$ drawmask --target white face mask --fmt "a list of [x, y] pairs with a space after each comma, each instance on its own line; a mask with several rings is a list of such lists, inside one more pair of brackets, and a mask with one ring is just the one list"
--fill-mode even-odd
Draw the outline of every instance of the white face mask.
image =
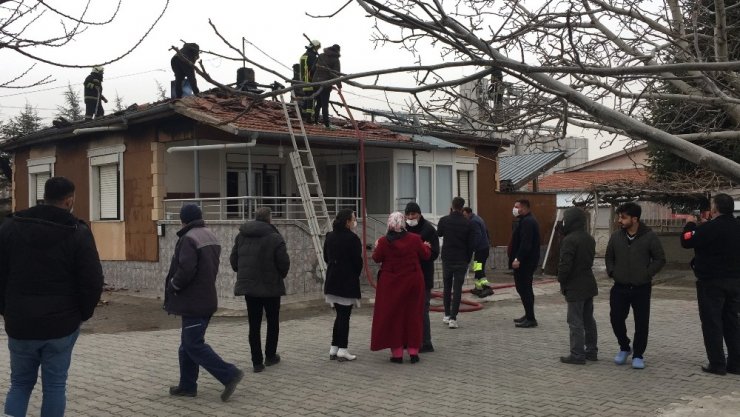
[[352, 223], [352, 228], [355, 229], [356, 229], [358, 224], [357, 220], [354, 220]]
[[514, 217], [518, 217], [519, 215], [519, 209], [515, 207], [512, 209], [512, 213]]
[[417, 226], [418, 224], [418, 219], [407, 219], [406, 222], [408, 226], [413, 227]]

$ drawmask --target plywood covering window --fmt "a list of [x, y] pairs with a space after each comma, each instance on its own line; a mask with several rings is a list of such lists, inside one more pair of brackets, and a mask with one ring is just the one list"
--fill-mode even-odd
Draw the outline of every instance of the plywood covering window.
[[122, 156], [123, 146], [110, 148], [96, 149], [88, 151], [90, 163], [90, 174], [91, 220], [103, 221], [108, 220], [122, 220], [122, 203], [123, 199], [122, 174]]
[[27, 162], [29, 177], [28, 185], [29, 183], [29, 207], [44, 203], [43, 202], [44, 196], [44, 189], [46, 181], [53, 176], [55, 157], [46, 157], [48, 158], [29, 159]]

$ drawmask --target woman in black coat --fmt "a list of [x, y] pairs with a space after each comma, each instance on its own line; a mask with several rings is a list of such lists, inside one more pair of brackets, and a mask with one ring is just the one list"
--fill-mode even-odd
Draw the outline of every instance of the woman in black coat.
[[360, 289], [359, 276], [363, 268], [362, 247], [360, 239], [352, 230], [357, 224], [356, 217], [353, 211], [348, 209], [343, 209], [338, 212], [333, 223], [333, 231], [327, 234], [324, 245], [324, 259], [327, 263], [327, 270], [324, 288], [326, 301], [336, 310], [336, 317], [334, 322], [330, 352], [330, 360], [351, 361], [356, 359], [356, 355], [351, 355], [347, 349], [348, 341], [350, 316], [353, 305], [359, 306], [361, 295]]

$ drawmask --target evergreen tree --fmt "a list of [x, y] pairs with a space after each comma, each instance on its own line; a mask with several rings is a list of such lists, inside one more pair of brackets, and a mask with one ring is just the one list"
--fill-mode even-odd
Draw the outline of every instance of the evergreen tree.
[[64, 106], [57, 106], [57, 117], [62, 117], [70, 121], [75, 121], [82, 120], [84, 115], [81, 108], [79, 95], [72, 87], [68, 82], [68, 89], [63, 93], [64, 99]]
[[[8, 121], [0, 126], [0, 137], [7, 139], [32, 133], [41, 129], [41, 120], [35, 108], [27, 102], [24, 109], [18, 116], [12, 118]], [[10, 163], [10, 156], [3, 152], [0, 155], [0, 172], [9, 182], [12, 178], [12, 171]]]
[[117, 112], [124, 111], [126, 107], [123, 103], [123, 98], [119, 95], [117, 91], [116, 92], [116, 93], [114, 101], [114, 112]]
[[162, 84], [157, 80], [155, 80], [156, 84], [157, 92], [157, 101], [164, 100], [168, 99], [166, 90]]

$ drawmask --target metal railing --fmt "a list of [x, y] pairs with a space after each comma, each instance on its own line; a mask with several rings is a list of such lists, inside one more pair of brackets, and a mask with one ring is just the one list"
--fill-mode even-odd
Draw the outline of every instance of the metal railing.
[[[303, 204], [300, 197], [243, 196], [242, 197], [206, 198], [174, 199], [164, 199], [165, 220], [179, 220], [180, 208], [186, 204], [196, 204], [202, 209], [204, 220], [217, 221], [225, 221], [229, 220], [240, 221], [253, 220], [255, 211], [261, 207], [270, 207], [273, 219], [277, 219], [303, 221], [307, 220]], [[359, 213], [361, 199], [346, 197], [326, 197], [325, 199], [330, 216], [335, 216], [340, 209], [351, 209]]]

